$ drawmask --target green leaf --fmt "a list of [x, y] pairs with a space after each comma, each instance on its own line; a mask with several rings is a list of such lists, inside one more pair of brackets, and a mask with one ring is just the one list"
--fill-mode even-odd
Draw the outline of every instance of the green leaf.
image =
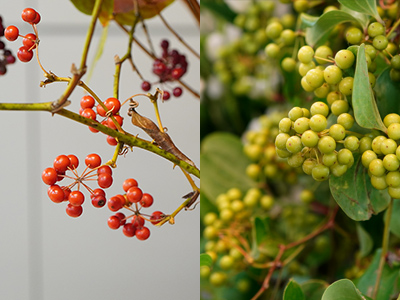
[[321, 16], [313, 26], [307, 29], [306, 34], [306, 43], [313, 47], [324, 38], [328, 38], [327, 37], [329, 33], [335, 26], [345, 22], [358, 22], [358, 20], [348, 13], [339, 10], [331, 11], [327, 12]]
[[[100, 13], [99, 18], [100, 21], [103, 26], [107, 25], [113, 14], [114, 0], [104, 0], [102, 4]], [[91, 0], [70, 0], [77, 9], [83, 13], [89, 15], [91, 15], [94, 7], [95, 1]]]
[[400, 91], [400, 84], [393, 82], [390, 78], [390, 68], [387, 68], [380, 74], [376, 81], [376, 84], [374, 88], [376, 95], [376, 99], [378, 108], [381, 116], [384, 118], [387, 114], [400, 111], [400, 103], [399, 99]]
[[360, 244], [360, 256], [363, 257], [367, 256], [369, 254], [373, 247], [373, 241], [371, 237], [367, 231], [358, 223], [355, 225], [357, 225], [356, 230], [357, 228], [357, 233]]
[[255, 217], [253, 221], [253, 241], [258, 245], [262, 242], [267, 238], [269, 232], [268, 223], [268, 218], [261, 219], [260, 217]]
[[344, 6], [354, 11], [369, 15], [373, 17], [379, 22], [384, 23], [379, 15], [376, 4], [376, 0], [356, 0], [358, 1], [350, 0], [338, 0], [338, 2], [342, 4]]
[[366, 168], [361, 164], [361, 156], [357, 154], [354, 154], [355, 161], [353, 165], [343, 176], [339, 177], [331, 176], [329, 182], [331, 192], [333, 197], [344, 212], [352, 219], [358, 221], [368, 220], [372, 214], [377, 214], [385, 209], [391, 200], [386, 190], [378, 190], [372, 187]]
[[319, 18], [320, 17], [310, 15], [305, 13], [301, 13], [300, 16], [301, 21], [300, 28], [300, 29], [304, 29], [310, 27], [311, 27], [316, 23]]
[[200, 254], [200, 266], [207, 266], [211, 267], [213, 262], [211, 256], [205, 253], [201, 253], [203, 254]]
[[[391, 298], [390, 296], [394, 291], [396, 286], [396, 282], [399, 274], [399, 267], [390, 267], [387, 263], [384, 266], [376, 300], [386, 300]], [[378, 249], [375, 254], [371, 263], [368, 268], [358, 281], [357, 284], [358, 289], [367, 296], [371, 297], [374, 287], [376, 279], [376, 272], [379, 266], [380, 257], [381, 253], [381, 249]]]
[[231, 188], [236, 187], [244, 192], [251, 188], [256, 186], [255, 182], [253, 181], [247, 176], [245, 171], [250, 161], [243, 153], [243, 146], [241, 140], [235, 135], [227, 133], [214, 133], [205, 137], [201, 145], [202, 191], [213, 204], [218, 195], [225, 192]]
[[324, 293], [322, 297], [322, 300], [363, 300], [363, 298], [361, 294], [357, 289], [353, 283], [353, 282], [347, 279], [342, 279], [335, 282], [328, 287]]
[[103, 53], [104, 47], [107, 39], [108, 33], [109, 23], [103, 27], [103, 28], [101, 37], [97, 46], [97, 48], [95, 56], [93, 62], [92, 62], [90, 67], [86, 78], [85, 79], [86, 83], [89, 83], [94, 71], [96, 65], [98, 61], [101, 57]]
[[370, 17], [367, 15], [350, 9], [342, 5], [341, 10], [350, 14], [355, 18], [356, 18], [361, 25], [363, 29], [366, 29], [369, 24], [370, 20]]
[[283, 300], [301, 300], [305, 299], [304, 294], [302, 290], [300, 285], [295, 281], [293, 279], [291, 280], [290, 280], [286, 287], [284, 291]]
[[231, 23], [233, 23], [234, 20], [237, 14], [225, 3], [225, 1], [206, 0], [202, 0], [201, 3], [201, 9], [205, 8], [209, 10], [218, 16], [222, 18]]
[[[400, 200], [397, 199], [393, 201], [393, 207], [392, 216], [390, 224], [390, 231], [398, 237], [400, 238], [400, 218], [397, 217], [398, 216], [400, 215]], [[394, 217], [395, 215], [396, 217]]]
[[329, 285], [324, 281], [320, 280], [310, 280], [301, 284], [301, 287], [304, 294], [305, 299], [310, 300], [319, 300], [321, 299], [324, 292]]
[[354, 79], [353, 87], [352, 102], [354, 112], [355, 120], [361, 127], [380, 130], [386, 132], [387, 129], [383, 123], [379, 113], [369, 81], [367, 64], [365, 54], [365, 46], [363, 43], [358, 49]]

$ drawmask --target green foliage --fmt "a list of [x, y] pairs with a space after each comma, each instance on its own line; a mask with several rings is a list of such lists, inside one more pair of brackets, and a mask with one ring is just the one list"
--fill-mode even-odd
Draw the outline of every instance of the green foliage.
[[322, 300], [363, 300], [363, 296], [362, 295], [351, 281], [347, 279], [343, 279], [335, 282], [328, 287], [324, 293], [322, 297]]
[[294, 280], [290, 280], [284, 291], [284, 293], [283, 300], [302, 300], [306, 299], [300, 285], [295, 281]]
[[204, 253], [200, 255], [200, 266], [209, 266], [209, 268], [212, 264], [212, 259], [209, 254]]

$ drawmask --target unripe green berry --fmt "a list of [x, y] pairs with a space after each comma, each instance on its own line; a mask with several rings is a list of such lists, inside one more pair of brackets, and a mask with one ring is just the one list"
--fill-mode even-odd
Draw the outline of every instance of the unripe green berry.
[[290, 137], [290, 135], [286, 133], [279, 133], [275, 140], [275, 144], [276, 148], [283, 150], [286, 150], [286, 143], [287, 141]]
[[385, 126], [388, 127], [393, 123], [400, 123], [400, 115], [399, 115], [395, 113], [391, 113], [387, 115], [386, 115], [384, 119], [383, 120]]
[[334, 124], [330, 127], [329, 131], [329, 135], [333, 138], [336, 140], [334, 141], [339, 141], [344, 139], [346, 134], [345, 129], [342, 125], [338, 124]]
[[337, 154], [335, 152], [332, 152], [324, 154], [322, 158], [322, 162], [325, 166], [329, 167], [335, 164], [337, 160]]
[[234, 263], [234, 259], [229, 255], [225, 255], [221, 257], [219, 261], [219, 266], [220, 264], [221, 269], [226, 270], [231, 269], [233, 267]]
[[218, 218], [217, 214], [214, 212], [210, 212], [206, 214], [203, 218], [203, 222], [205, 226], [212, 225]]
[[209, 277], [211, 272], [211, 268], [209, 266], [205, 265], [204, 265], [200, 267], [200, 277], [203, 279], [205, 279]]
[[389, 138], [383, 141], [382, 140], [381, 146], [381, 150], [382, 154], [386, 155], [389, 154], [393, 154], [395, 153], [397, 148], [397, 144], [394, 140]]
[[333, 56], [333, 53], [331, 48], [327, 46], [324, 45], [319, 47], [315, 50], [315, 58], [317, 62], [317, 63], [322, 65], [327, 63], [327, 61], [326, 61], [328, 58]]
[[386, 170], [389, 171], [394, 171], [398, 170], [400, 166], [400, 162], [397, 158], [395, 154], [387, 154], [383, 159], [383, 164]]
[[280, 36], [283, 30], [283, 26], [278, 22], [272, 22], [266, 27], [266, 31], [268, 38], [275, 40], [276, 39]]
[[341, 125], [347, 130], [351, 129], [354, 123], [354, 117], [351, 115], [347, 113], [343, 113], [339, 115], [337, 119], [337, 123]]
[[355, 136], [348, 136], [344, 141], [344, 146], [351, 151], [356, 151], [359, 147], [359, 139]]
[[296, 168], [301, 167], [305, 159], [301, 152], [299, 152], [289, 157], [287, 160], [288, 165], [294, 168]]
[[324, 71], [324, 77], [325, 81], [329, 84], [337, 84], [341, 81], [343, 76], [342, 71], [339, 67], [334, 65], [329, 65], [331, 66], [326, 67]]
[[288, 116], [292, 121], [296, 121], [298, 118], [303, 117], [303, 110], [299, 107], [294, 107], [289, 111]]
[[317, 114], [320, 114], [326, 117], [328, 116], [329, 112], [329, 107], [323, 102], [319, 101], [312, 103], [310, 110], [311, 116], [313, 116]]
[[304, 203], [309, 203], [313, 201], [314, 199], [314, 193], [311, 191], [307, 189], [306, 189], [302, 191], [300, 195], [300, 200]]
[[383, 35], [379, 35], [373, 38], [373, 45], [376, 49], [381, 51], [386, 49], [388, 45], [388, 39]]
[[300, 117], [302, 118], [298, 118], [294, 123], [294, 130], [298, 133], [302, 134], [303, 133], [307, 130], [309, 129], [309, 119], [304, 117]]
[[388, 194], [394, 199], [400, 199], [400, 187], [388, 187]]
[[387, 139], [385, 136], [376, 136], [372, 141], [372, 149], [377, 155], [382, 154], [381, 147], [382, 142]]
[[393, 82], [400, 82], [400, 70], [397, 70], [392, 68], [390, 71], [390, 77]]
[[302, 63], [299, 64], [299, 70], [298, 70], [300, 75], [304, 77], [307, 73], [310, 70], [315, 68], [315, 63], [312, 61], [306, 64]]
[[330, 105], [332, 105], [334, 101], [339, 100], [343, 99], [342, 98], [342, 94], [338, 91], [331, 91], [327, 96], [326, 101], [327, 99], [328, 105], [332, 106]]
[[312, 130], [316, 132], [320, 132], [326, 129], [327, 124], [327, 120], [326, 117], [320, 114], [316, 114], [310, 118], [309, 125]]
[[390, 171], [392, 172], [388, 172], [388, 174], [386, 176], [386, 182], [389, 187], [400, 187], [400, 172], [398, 171]]
[[332, 103], [331, 108], [332, 113], [336, 116], [338, 116], [344, 113], [347, 113], [349, 109], [349, 105], [347, 101], [343, 100], [337, 100]]
[[321, 86], [324, 82], [324, 72], [319, 69], [315, 68], [308, 71], [305, 77], [307, 82], [311, 87], [315, 89]]
[[386, 182], [386, 177], [384, 176], [379, 177], [371, 175], [373, 176], [369, 177], [371, 178], [371, 183], [373, 187], [379, 190], [383, 190], [387, 188], [388, 186]]
[[265, 53], [266, 53], [268, 57], [273, 58], [277, 58], [280, 53], [280, 48], [277, 44], [273, 43], [269, 43], [265, 48]]
[[318, 143], [318, 148], [321, 153], [325, 153], [324, 154], [333, 152], [336, 148], [336, 141], [330, 136], [324, 136], [322, 137], [321, 137]]
[[285, 149], [284, 150], [280, 149], [276, 149], [276, 155], [277, 153], [278, 157], [283, 158], [287, 158], [291, 156], [292, 154], [288, 151]]
[[327, 97], [327, 96], [330, 91], [330, 86], [326, 83], [323, 84], [323, 85], [318, 88], [314, 90], [314, 95], [317, 97], [322, 99]]
[[246, 168], [246, 175], [250, 178], [254, 180], [256, 180], [260, 178], [261, 174], [261, 168], [259, 164], [258, 164], [252, 163], [254, 164], [249, 164]]
[[301, 82], [300, 82], [303, 89], [308, 92], [312, 92], [316, 89], [315, 88], [309, 85], [307, 81], [306, 76], [304, 76], [303, 78], [302, 76]]
[[292, 136], [287, 140], [286, 145], [286, 149], [290, 152], [294, 154], [300, 152], [302, 148], [301, 138], [297, 136]]
[[366, 45], [365, 48], [365, 53], [368, 54], [372, 62], [373, 61], [374, 61], [377, 55], [377, 51], [374, 46], [370, 45]]
[[311, 130], [308, 130], [304, 132], [301, 137], [301, 141], [304, 146], [312, 148], [313, 147], [317, 146], [319, 139], [319, 137], [317, 133]]
[[364, 137], [360, 139], [360, 144], [359, 149], [360, 153], [363, 153], [368, 150], [372, 150], [372, 138], [367, 136], [364, 136]]
[[337, 162], [337, 163], [330, 167], [330, 173], [336, 177], [340, 177], [345, 174], [348, 169], [348, 166], [346, 165], [342, 165]]
[[396, 140], [400, 139], [400, 123], [393, 123], [388, 126], [387, 133], [390, 139]]
[[396, 54], [398, 55], [394, 55], [391, 59], [391, 66], [393, 69], [400, 70], [400, 54]]
[[209, 278], [210, 284], [216, 287], [219, 287], [226, 283], [227, 278], [227, 276], [225, 273], [221, 272], [212, 272]]
[[282, 41], [286, 46], [290, 46], [294, 44], [296, 38], [296, 34], [293, 30], [289, 29], [284, 29], [286, 30], [283, 30], [280, 36], [280, 37]]
[[377, 22], [374, 22], [369, 25], [367, 30], [368, 34], [371, 38], [373, 38], [379, 35], [383, 35], [385, 32], [385, 28], [381, 23]]
[[360, 43], [363, 38], [363, 33], [359, 28], [355, 27], [352, 27], [348, 29], [345, 36], [348, 43], [353, 45], [360, 44]]
[[369, 172], [373, 175], [379, 177], [384, 175], [385, 173], [385, 169], [383, 165], [383, 161], [380, 159], [375, 159], [371, 161], [369, 165]]
[[335, 56], [335, 62], [337, 66], [343, 70], [346, 69], [350, 68], [353, 64], [355, 60], [355, 58], [354, 54], [350, 51], [346, 49], [345, 49], [338, 51]]
[[328, 167], [321, 164], [319, 164], [312, 169], [312, 177], [317, 181], [324, 181], [329, 179], [329, 177], [330, 171]]
[[217, 238], [218, 236], [218, 231], [214, 226], [208, 225], [210, 226], [206, 226], [203, 231], [203, 237], [209, 240], [212, 240]]
[[353, 159], [354, 159], [351, 151], [345, 148], [344, 148], [340, 150], [337, 155], [339, 164], [343, 165], [347, 165], [352, 162], [350, 161]]
[[268, 210], [273, 206], [274, 202], [274, 198], [270, 195], [263, 195], [260, 200], [260, 204], [263, 209]]
[[353, 77], [346, 77], [342, 79], [339, 84], [339, 88], [340, 92], [344, 95], [349, 96], [352, 94], [354, 79]]
[[296, 61], [293, 59], [289, 57], [287, 57], [283, 59], [281, 63], [281, 66], [284, 71], [289, 72], [289, 73], [294, 71], [296, 68]]
[[316, 160], [311, 158], [308, 158], [303, 162], [302, 169], [305, 174], [310, 175], [312, 174], [312, 169], [319, 164], [317, 162]]
[[311, 62], [313, 58], [314, 54], [314, 50], [309, 46], [304, 46], [300, 48], [298, 52], [298, 58], [301, 63], [307, 64]]

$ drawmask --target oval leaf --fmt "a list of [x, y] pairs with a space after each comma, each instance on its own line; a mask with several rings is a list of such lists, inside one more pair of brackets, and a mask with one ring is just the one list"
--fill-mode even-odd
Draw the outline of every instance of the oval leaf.
[[358, 20], [348, 13], [338, 10], [332, 11], [327, 12], [321, 16], [313, 26], [307, 29], [306, 34], [306, 40], [307, 44], [313, 47], [320, 41], [324, 38], [326, 38], [330, 31], [337, 25], [346, 22], [358, 22]]
[[378, 21], [382, 23], [384, 23], [379, 15], [376, 4], [376, 0], [356, 0], [358, 1], [350, 0], [338, 0], [339, 3], [348, 8], [357, 12], [363, 13], [372, 16]]
[[[381, 279], [377, 295], [376, 300], [386, 300], [392, 298], [390, 297], [396, 289], [396, 283], [399, 273], [399, 267], [391, 267], [387, 264], [385, 264], [382, 272]], [[376, 272], [379, 267], [379, 263], [381, 254], [381, 249], [378, 249], [375, 253], [373, 259], [368, 268], [365, 272], [360, 278], [357, 283], [357, 288], [363, 293], [367, 296], [371, 297], [374, 287], [376, 280]]]
[[286, 287], [284, 291], [283, 300], [301, 300], [305, 299], [304, 294], [300, 286], [296, 281], [292, 280], [290, 280]]
[[353, 165], [343, 176], [339, 177], [331, 176], [329, 182], [331, 193], [335, 200], [344, 212], [352, 219], [358, 221], [368, 220], [372, 214], [376, 214], [384, 210], [389, 205], [390, 197], [386, 190], [377, 190], [371, 185], [369, 176], [366, 169], [361, 162], [361, 156], [357, 154], [354, 154], [355, 161]]
[[357, 230], [357, 234], [360, 245], [360, 257], [365, 257], [369, 254], [373, 247], [373, 240], [368, 232], [358, 223], [356, 228]]
[[211, 267], [213, 262], [211, 256], [205, 253], [201, 253], [203, 254], [200, 254], [200, 266], [207, 266]]
[[368, 70], [365, 53], [365, 46], [363, 43], [358, 49], [354, 79], [352, 99], [352, 103], [356, 122], [362, 127], [372, 129], [376, 129], [385, 132], [388, 130], [383, 123], [377, 107], [369, 80], [368, 74]]
[[309, 280], [301, 284], [301, 287], [305, 297], [305, 299], [310, 300], [321, 300], [323, 294], [326, 289], [329, 285], [325, 281], [319, 280]]
[[328, 287], [324, 293], [322, 297], [322, 300], [363, 300], [363, 298], [361, 294], [357, 289], [353, 283], [353, 282], [347, 279], [342, 279], [335, 282]]
[[250, 179], [246, 174], [246, 169], [250, 162], [243, 152], [243, 147], [242, 143], [238, 137], [232, 134], [226, 133], [213, 133], [204, 139], [201, 146], [201, 166], [202, 170], [201, 189], [209, 200], [213, 203], [218, 195], [225, 192], [229, 189], [235, 187], [239, 188], [244, 192], [250, 188], [256, 186], [255, 182]]
[[393, 82], [390, 78], [390, 69], [392, 68], [387, 68], [380, 74], [376, 81], [374, 89], [376, 94], [376, 99], [378, 108], [380, 113], [383, 118], [388, 114], [394, 112], [400, 112], [400, 103], [399, 99], [400, 91], [400, 84]]

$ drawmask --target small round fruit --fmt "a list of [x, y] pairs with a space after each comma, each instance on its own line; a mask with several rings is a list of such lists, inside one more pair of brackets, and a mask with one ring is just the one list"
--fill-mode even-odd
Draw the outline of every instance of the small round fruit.
[[326, 117], [328, 116], [329, 112], [329, 107], [324, 102], [318, 101], [319, 102], [314, 102], [311, 106], [310, 110], [311, 116], [313, 116], [317, 114], [320, 114]]
[[355, 60], [355, 58], [354, 54], [350, 51], [346, 49], [345, 49], [338, 51], [335, 56], [335, 62], [338, 67], [343, 70], [346, 69], [350, 68], [353, 64]]
[[18, 38], [19, 34], [19, 30], [16, 26], [10, 25], [4, 31], [4, 35], [6, 39], [10, 41], [14, 41]]
[[319, 164], [312, 169], [312, 177], [317, 181], [324, 181], [329, 179], [329, 177], [330, 171], [328, 167], [321, 164]]
[[325, 129], [327, 125], [327, 121], [326, 117], [320, 114], [316, 114], [310, 118], [309, 125], [311, 129], [312, 130], [316, 132], [320, 132], [324, 130]]
[[330, 136], [324, 136], [320, 138], [318, 144], [318, 148], [322, 154], [323, 152], [324, 154], [333, 152], [336, 148], [336, 143], [334, 139]]
[[301, 47], [298, 52], [298, 58], [301, 63], [307, 64], [311, 62], [313, 58], [314, 54], [314, 50], [309, 46], [306, 45], [306, 46]]

